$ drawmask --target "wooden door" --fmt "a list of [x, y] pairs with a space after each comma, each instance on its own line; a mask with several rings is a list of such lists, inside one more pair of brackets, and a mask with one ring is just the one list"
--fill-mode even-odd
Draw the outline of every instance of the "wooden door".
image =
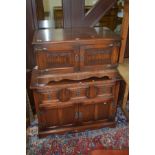
[[108, 119], [108, 121], [113, 114], [111, 107], [112, 107], [114, 103], [113, 102], [112, 100], [106, 100], [99, 102], [95, 104], [95, 120], [101, 120]]
[[73, 72], [77, 70], [78, 70], [79, 66], [79, 50], [78, 50], [71, 45], [67, 44], [53, 44], [49, 45], [38, 45], [35, 47], [36, 55], [36, 61], [38, 68], [38, 69], [45, 70], [51, 70], [56, 72], [54, 73], [69, 72]]
[[94, 121], [94, 114], [95, 104], [91, 102], [86, 102], [88, 103], [79, 103], [79, 122], [81, 123], [90, 122]]
[[84, 71], [86, 70], [90, 70], [105, 69], [105, 67], [110, 67], [115, 66], [118, 62], [118, 56], [119, 52], [118, 47], [113, 45], [113, 43], [108, 43], [110, 44], [95, 44], [91, 45], [81, 46], [80, 51], [80, 70]]
[[96, 101], [92, 102], [93, 101], [88, 102], [84, 102], [79, 104], [79, 122], [82, 124], [93, 123], [95, 121], [105, 121], [112, 120], [110, 119], [114, 116], [114, 112], [113, 108], [114, 102], [113, 103], [112, 99], [99, 99], [101, 100], [96, 99]]
[[52, 103], [51, 105], [47, 105], [46, 103], [45, 107], [43, 104], [39, 109], [38, 115], [39, 123], [39, 129], [41, 130], [45, 130], [57, 128], [61, 127], [70, 126], [74, 126], [76, 123], [78, 119], [78, 109], [76, 104], [72, 103], [65, 104], [57, 103], [57, 105], [55, 105]]

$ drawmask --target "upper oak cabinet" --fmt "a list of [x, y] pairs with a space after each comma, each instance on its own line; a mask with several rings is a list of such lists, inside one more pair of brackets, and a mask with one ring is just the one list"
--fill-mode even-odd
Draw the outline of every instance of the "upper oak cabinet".
[[58, 29], [40, 30], [34, 35], [34, 39], [33, 41], [36, 58], [36, 63], [39, 70], [53, 71], [58, 73], [71, 72], [90, 70], [102, 69], [116, 66], [118, 62], [119, 46], [120, 40], [119, 36], [113, 33], [112, 31], [108, 30], [100, 31], [104, 28], [95, 28], [97, 29], [89, 28], [74, 28], [72, 29]]

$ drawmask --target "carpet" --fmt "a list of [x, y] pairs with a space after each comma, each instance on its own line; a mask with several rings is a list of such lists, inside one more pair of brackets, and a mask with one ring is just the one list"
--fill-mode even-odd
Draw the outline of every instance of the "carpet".
[[27, 155], [88, 155], [91, 150], [100, 149], [124, 149], [129, 147], [129, 126], [127, 121], [120, 107], [117, 108], [116, 120], [117, 124], [115, 128], [103, 128], [95, 130], [87, 130], [83, 132], [69, 134], [59, 135], [57, 134], [48, 136], [45, 138], [39, 139], [37, 133], [38, 135], [38, 126], [37, 117], [31, 124], [29, 128], [28, 126], [27, 133]]

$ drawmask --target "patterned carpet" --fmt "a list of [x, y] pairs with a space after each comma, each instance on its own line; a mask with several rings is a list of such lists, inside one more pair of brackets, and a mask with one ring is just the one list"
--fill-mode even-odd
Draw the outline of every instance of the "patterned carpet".
[[31, 125], [27, 130], [27, 155], [88, 155], [91, 149], [92, 150], [102, 148], [108, 149], [110, 148], [117, 149], [121, 149], [128, 148], [129, 146], [129, 140], [128, 142], [129, 136], [129, 128], [128, 123], [120, 108], [118, 106], [117, 113], [116, 118], [115, 118], [117, 123], [116, 128], [105, 128], [94, 130], [88, 130], [84, 132], [76, 133], [72, 134], [56, 135], [52, 135], [45, 138], [39, 139], [37, 135], [38, 128], [37, 119], [31, 123]]

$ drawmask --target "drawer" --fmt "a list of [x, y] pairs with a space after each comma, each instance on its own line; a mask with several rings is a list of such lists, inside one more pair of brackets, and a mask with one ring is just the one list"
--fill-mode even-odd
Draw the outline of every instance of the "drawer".
[[105, 78], [89, 78], [89, 79], [78, 81], [68, 80], [64, 80], [57, 82], [53, 82], [49, 83], [48, 87], [41, 89], [36, 90], [35, 92], [35, 96], [38, 98], [39, 104], [48, 104], [53, 102], [53, 104], [58, 102], [58, 103], [62, 102], [75, 101], [73, 102], [79, 101], [85, 99], [91, 99], [99, 97], [108, 97], [113, 96], [113, 90], [115, 86], [115, 81], [113, 80], [105, 80]]

